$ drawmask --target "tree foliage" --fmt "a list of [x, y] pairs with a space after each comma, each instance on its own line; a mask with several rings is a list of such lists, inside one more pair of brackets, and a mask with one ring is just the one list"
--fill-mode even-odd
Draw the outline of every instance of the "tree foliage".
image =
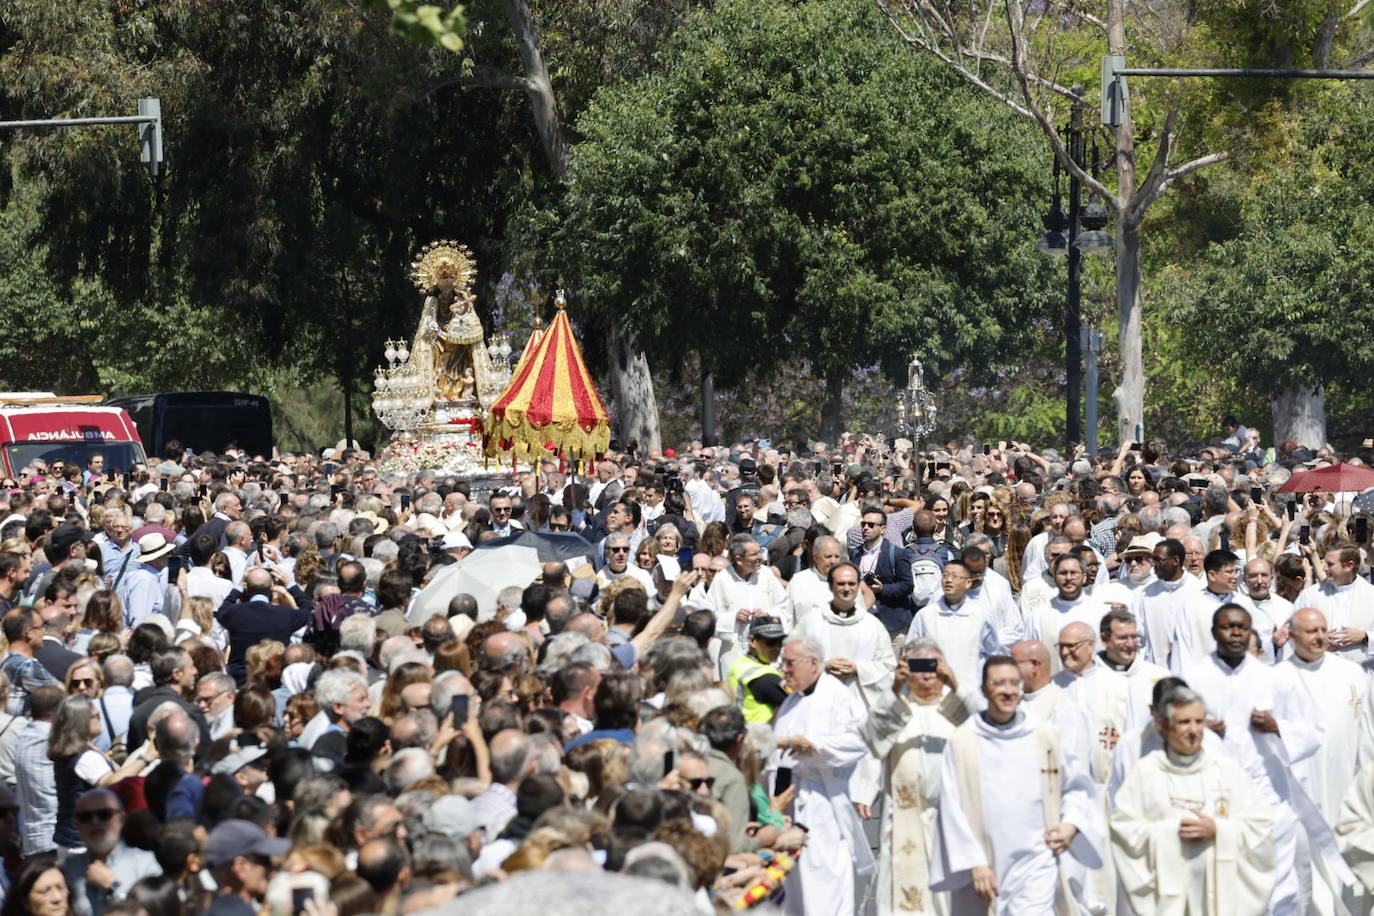
[[[56, 131], [30, 135], [8, 151], [23, 181], [41, 181], [40, 219], [32, 235], [45, 244], [47, 271], [60, 288], [98, 277], [117, 315], [142, 316], [131, 332], [134, 344], [173, 342], [239, 361], [241, 380], [258, 368], [289, 367], [311, 377], [325, 371], [356, 378], [376, 361], [385, 337], [411, 332], [419, 302], [405, 272], [413, 251], [432, 238], [458, 238], [475, 247], [485, 281], [499, 274], [505, 217], [529, 194], [531, 133], [522, 98], [462, 91], [448, 78], [461, 72], [458, 57], [438, 48], [426, 49], [388, 32], [388, 16], [322, 0], [288, 4], [249, 0], [206, 5], [185, 0], [162, 0], [130, 6], [79, 0], [59, 7], [3, 0], [0, 65], [7, 111], [26, 116], [126, 113], [140, 95], [160, 96], [165, 124], [166, 169], [158, 183], [147, 179], [130, 128]], [[217, 333], [197, 338], [185, 316], [203, 310], [225, 317]], [[137, 388], [167, 382], [136, 362], [129, 366]]]
[[440, 6], [424, 3], [419, 0], [367, 0], [371, 6], [390, 11], [392, 15], [391, 27], [394, 32], [421, 43], [431, 43], [453, 52], [460, 52], [463, 47], [463, 32], [466, 25], [462, 5], [446, 10]]
[[1374, 182], [1368, 171], [1368, 151], [1374, 139], [1374, 103], [1359, 89], [1334, 90], [1323, 107], [1303, 120], [1295, 149], [1274, 159], [1236, 191], [1237, 219], [1234, 232], [1208, 245], [1196, 263], [1170, 271], [1161, 297], [1167, 318], [1189, 329], [1192, 354], [1264, 393], [1294, 385], [1364, 384], [1374, 367], [1374, 353], [1357, 330], [1374, 322]]
[[724, 387], [809, 360], [819, 377], [845, 376], [856, 366], [878, 363], [903, 380], [907, 354], [918, 350], [935, 372], [969, 361], [994, 359], [1023, 345], [1030, 318], [1045, 315], [1057, 299], [1044, 284], [1049, 268], [1034, 259], [1035, 203], [1046, 199], [1045, 168], [1022, 127], [928, 62], [901, 53], [871, 4], [729, 0], [691, 15], [660, 58], [660, 72], [599, 91], [578, 124], [580, 135], [563, 200], [535, 214], [531, 232], [547, 240], [546, 263], [557, 263], [595, 322], [623, 318], [659, 366], [675, 366], [692, 349]]

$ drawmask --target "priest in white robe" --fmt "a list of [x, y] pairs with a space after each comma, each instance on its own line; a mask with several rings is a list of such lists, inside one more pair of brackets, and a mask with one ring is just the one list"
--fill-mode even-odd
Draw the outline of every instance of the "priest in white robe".
[[[833, 599], [800, 623], [794, 633], [812, 638], [821, 646], [825, 671], [847, 685], [862, 702], [866, 710], [890, 695], [896, 661], [890, 637], [878, 617], [869, 613], [859, 604], [860, 580], [858, 568], [847, 560], [830, 567], [828, 589]], [[864, 819], [869, 817], [881, 786], [881, 764], [876, 756], [868, 755], [856, 766], [850, 785], [850, 796]]]
[[1297, 722], [1304, 711], [1317, 711], [1317, 717], [1309, 726], [1318, 749], [1314, 755], [1294, 767], [1300, 780], [1329, 823], [1334, 826], [1338, 819], [1342, 801], [1357, 768], [1358, 740], [1368, 677], [1360, 666], [1328, 651], [1329, 637], [1324, 616], [1319, 610], [1304, 608], [1295, 612], [1290, 623], [1291, 641], [1296, 654], [1275, 668], [1276, 716]]
[[1309, 729], [1303, 727], [1319, 717], [1315, 709], [1304, 710], [1302, 698], [1294, 698], [1285, 711], [1298, 719], [1277, 719], [1273, 669], [1249, 654], [1252, 631], [1249, 612], [1238, 605], [1226, 605], [1216, 612], [1213, 629], [1216, 651], [1184, 673], [1185, 680], [1205, 701], [1210, 715], [1209, 726], [1223, 738], [1223, 751], [1257, 783], [1266, 802], [1273, 807], [1277, 883], [1269, 907], [1274, 916], [1287, 916], [1301, 912], [1301, 889], [1295, 857], [1301, 831], [1293, 800], [1306, 797], [1291, 775], [1294, 767], [1317, 752]]
[[944, 754], [935, 849], [931, 864], [932, 892], [950, 891], [952, 915], [991, 913], [1000, 916], [1027, 914], [1067, 914], [1081, 904], [1082, 888], [1075, 885], [1067, 858], [1085, 868], [1101, 867], [1103, 826], [1092, 783], [1083, 762], [1062, 750], [1058, 728], [1030, 717], [1018, 708], [1023, 690], [1019, 668], [1010, 656], [991, 656], [984, 665], [982, 688], [988, 708], [959, 727]]
[[1073, 547], [1072, 541], [1061, 534], [1050, 538], [1046, 548], [1047, 567], [1045, 571], [1031, 578], [1022, 577], [1019, 599], [1019, 617], [1023, 625], [1022, 631], [1016, 635], [1016, 640], [1038, 638], [1029, 635], [1025, 627], [1029, 627], [1031, 620], [1038, 617], [1040, 613], [1058, 593], [1058, 587], [1051, 571], [1060, 557], [1068, 553]]
[[1011, 657], [1016, 661], [1022, 676], [1023, 694], [1020, 708], [1028, 714], [1060, 727], [1062, 747], [1081, 761], [1090, 761], [1093, 739], [1086, 715], [1080, 706], [1071, 699], [1067, 691], [1050, 677], [1050, 654], [1048, 648], [1040, 641], [1024, 640], [1012, 645]]
[[[1291, 722], [1293, 729], [1305, 729], [1317, 749], [1313, 755], [1293, 766], [1299, 783], [1331, 829], [1337, 825], [1344, 796], [1355, 774], [1361, 715], [1367, 677], [1360, 665], [1327, 652], [1328, 636], [1324, 615], [1315, 609], [1301, 609], [1293, 614], [1289, 628], [1294, 654], [1275, 668], [1275, 717]], [[1343, 895], [1343, 885], [1331, 867], [1337, 854], [1333, 837], [1323, 830], [1309, 840], [1308, 857], [1299, 856], [1300, 879], [1311, 910], [1324, 916], [1337, 912], [1334, 901]], [[1315, 710], [1316, 719], [1304, 723], [1300, 716]]]
[[1121, 574], [1107, 583], [1092, 586], [1086, 590], [1089, 595], [1098, 599], [1110, 608], [1115, 607], [1125, 610], [1129, 610], [1138, 594], [1155, 580], [1153, 565], [1153, 548], [1162, 538], [1156, 533], [1151, 533], [1133, 538], [1121, 555]]
[[1138, 620], [1128, 611], [1113, 609], [1103, 616], [1098, 634], [1103, 647], [1096, 658], [1099, 664], [1123, 677], [1129, 687], [1122, 733], [1135, 729], [1152, 718], [1150, 713], [1154, 685], [1169, 674], [1168, 670], [1145, 659], [1141, 650], [1142, 636]]
[[1358, 575], [1360, 549], [1352, 544], [1334, 545], [1324, 556], [1325, 580], [1307, 587], [1300, 593], [1294, 603], [1297, 608], [1313, 608], [1322, 611], [1328, 624], [1331, 650], [1344, 658], [1363, 665], [1367, 670], [1374, 666], [1374, 649], [1369, 638], [1369, 632], [1374, 629], [1374, 586]]
[[1122, 888], [1137, 916], [1260, 916], [1267, 912], [1274, 879], [1273, 812], [1259, 788], [1235, 761], [1204, 746], [1208, 712], [1200, 696], [1186, 687], [1177, 687], [1164, 698], [1165, 746], [1149, 753], [1132, 770], [1117, 793], [1110, 823], [1112, 854]]
[[727, 670], [747, 650], [750, 621], [759, 617], [779, 617], [786, 632], [790, 632], [793, 624], [791, 605], [782, 583], [764, 564], [767, 552], [751, 534], [735, 534], [729, 541], [730, 565], [715, 575], [708, 597], [716, 622], [717, 636], [724, 645], [721, 657], [722, 669]]
[[996, 645], [995, 625], [989, 608], [968, 599], [967, 594], [972, 580], [968, 569], [961, 561], [949, 561], [943, 569], [941, 582], [942, 594], [915, 615], [908, 630], [905, 642], [931, 637], [940, 646], [961, 684], [977, 682], [981, 661], [987, 644]]
[[[996, 634], [997, 644], [995, 654], [1007, 654], [1012, 644], [1021, 639], [1025, 627], [1019, 604], [1008, 580], [991, 567], [992, 541], [987, 535], [975, 532], [967, 536], [960, 558], [972, 578], [966, 598], [988, 609]], [[976, 683], [976, 678], [966, 683]]]
[[1365, 890], [1363, 903], [1355, 912], [1367, 913], [1371, 911], [1370, 902], [1374, 897], [1374, 764], [1361, 768], [1354, 778], [1344, 798], [1341, 813], [1336, 830], [1340, 852]]
[[896, 916], [909, 913], [948, 915], [949, 894], [930, 892], [929, 866], [940, 790], [943, 754], [956, 727], [977, 712], [974, 698], [960, 692], [960, 683], [933, 640], [922, 638], [906, 645], [888, 697], [872, 706], [863, 733], [871, 749], [883, 761], [885, 775], [883, 817], [880, 836], [876, 901], [879, 916]]
[[[1112, 770], [1107, 789], [1109, 812], [1114, 806], [1114, 799], [1126, 777], [1146, 755], [1164, 746], [1163, 734], [1165, 727], [1163, 698], [1176, 687], [1188, 687], [1183, 679], [1169, 674], [1156, 682], [1153, 688], [1150, 709], [1150, 718], [1147, 722], [1123, 735], [1114, 753]], [[1217, 753], [1222, 753], [1221, 739], [1211, 728], [1204, 730], [1203, 745]]]
[[792, 607], [794, 624], [799, 625], [813, 614], [829, 604], [832, 597], [828, 583], [828, 576], [831, 569], [845, 557], [846, 553], [837, 538], [827, 535], [815, 538], [812, 547], [812, 566], [795, 574], [790, 581], [787, 588], [788, 597]]
[[1140, 623], [1143, 641], [1142, 651], [1146, 660], [1157, 666], [1169, 667], [1173, 646], [1173, 630], [1175, 621], [1183, 612], [1184, 605], [1193, 592], [1199, 588], [1196, 579], [1187, 573], [1184, 567], [1185, 551], [1181, 541], [1169, 538], [1156, 544], [1153, 550], [1155, 580], [1137, 593], [1130, 609]]
[[1270, 632], [1270, 639], [1265, 647], [1267, 660], [1276, 661], [1284, 657], [1281, 651], [1283, 643], [1287, 641], [1287, 624], [1296, 608], [1293, 604], [1273, 590], [1273, 566], [1264, 558], [1256, 557], [1245, 563], [1242, 588], [1249, 601], [1249, 606], [1256, 614], [1256, 620], [1264, 619], [1265, 623], [1256, 625], [1257, 632]]
[[[1057, 641], [1059, 634], [1064, 627], [1073, 622], [1086, 623], [1091, 634], [1096, 634], [1100, 622], [1107, 609], [1102, 603], [1084, 595], [1085, 573], [1081, 560], [1073, 554], [1066, 554], [1055, 560], [1052, 570], [1058, 589], [1057, 594], [1035, 614], [1027, 618], [1024, 638], [1049, 643]], [[1056, 675], [1063, 666], [1056, 654], [1051, 656], [1052, 673]]]
[[[1253, 621], [1257, 617], [1246, 596], [1237, 591], [1239, 580], [1239, 560], [1230, 550], [1215, 550], [1208, 553], [1204, 559], [1205, 587], [1201, 590], [1193, 593], [1184, 603], [1183, 613], [1176, 619], [1171, 671], [1180, 675], [1212, 653], [1216, 647], [1212, 634], [1212, 621], [1217, 609], [1232, 603], [1246, 609]], [[1263, 645], [1269, 645], [1272, 635], [1272, 623], [1268, 632], [1258, 631]], [[1264, 660], [1272, 661], [1272, 649]]]
[[[1087, 759], [1103, 816], [1107, 814], [1106, 793], [1117, 743], [1127, 727], [1128, 710], [1131, 705], [1131, 681], [1099, 660], [1092, 651], [1097, 637], [1085, 623], [1076, 622], [1068, 625], [1060, 633], [1059, 650], [1063, 668], [1054, 680], [1064, 687], [1068, 699], [1084, 714], [1090, 743]], [[1109, 912], [1115, 902], [1116, 884], [1111, 862], [1107, 857], [1102, 868], [1092, 872], [1087, 881], [1087, 903], [1094, 912]], [[1129, 617], [1128, 612], [1113, 610], [1107, 615], [1120, 614]]]
[[773, 725], [777, 748], [771, 760], [773, 769], [790, 768], [796, 793], [791, 814], [794, 821], [808, 827], [808, 839], [797, 865], [784, 881], [784, 913], [788, 916], [853, 916], [860, 894], [856, 890], [856, 875], [866, 889], [876, 867], [860, 821], [847, 790], [856, 763], [871, 753], [860, 732], [867, 716], [862, 703], [853, 690], [823, 670], [822, 649], [812, 638], [794, 636], [785, 643], [781, 657], [785, 683], [791, 693], [779, 709]]

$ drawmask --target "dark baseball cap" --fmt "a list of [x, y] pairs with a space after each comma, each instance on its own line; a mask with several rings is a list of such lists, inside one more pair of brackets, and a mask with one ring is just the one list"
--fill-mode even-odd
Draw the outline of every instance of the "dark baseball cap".
[[765, 639], [782, 639], [786, 634], [780, 618], [775, 616], [755, 618], [750, 624], [749, 631], [751, 636], [756, 635]]
[[252, 855], [277, 856], [284, 855], [291, 849], [292, 843], [288, 839], [268, 836], [263, 829], [256, 824], [243, 819], [229, 819], [220, 823], [210, 832], [205, 849], [205, 859], [212, 867], [231, 863], [236, 857]]

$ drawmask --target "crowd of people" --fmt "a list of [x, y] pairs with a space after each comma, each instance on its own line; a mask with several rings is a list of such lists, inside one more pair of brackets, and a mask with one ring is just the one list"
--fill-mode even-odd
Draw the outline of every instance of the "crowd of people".
[[[624, 912], [714, 912], [779, 906], [785, 914], [1332, 914], [1366, 912], [1374, 877], [1374, 718], [1369, 503], [1361, 493], [1281, 492], [1292, 477], [1337, 462], [1327, 450], [1264, 449], [1257, 434], [1230, 420], [1221, 437], [1192, 449], [1146, 440], [1095, 457], [1012, 443], [953, 442], [928, 450], [859, 434], [791, 450], [760, 441], [648, 453], [618, 447], [576, 471], [555, 461], [495, 482], [387, 470], [356, 449], [270, 456], [180, 454], [129, 469], [35, 461], [0, 489], [0, 881], [4, 915], [145, 914], [520, 912], [520, 902], [553, 916], [595, 899]], [[540, 553], [530, 580], [491, 591], [455, 589], [464, 565], [517, 542]]]

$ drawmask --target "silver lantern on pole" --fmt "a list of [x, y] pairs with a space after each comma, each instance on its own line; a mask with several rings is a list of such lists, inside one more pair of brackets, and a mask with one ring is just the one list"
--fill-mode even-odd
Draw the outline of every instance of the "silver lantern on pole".
[[919, 442], [935, 429], [937, 411], [934, 394], [925, 387], [923, 376], [923, 364], [917, 355], [913, 354], [908, 365], [908, 380], [906, 388], [899, 394], [897, 405], [899, 424], [908, 437]]

